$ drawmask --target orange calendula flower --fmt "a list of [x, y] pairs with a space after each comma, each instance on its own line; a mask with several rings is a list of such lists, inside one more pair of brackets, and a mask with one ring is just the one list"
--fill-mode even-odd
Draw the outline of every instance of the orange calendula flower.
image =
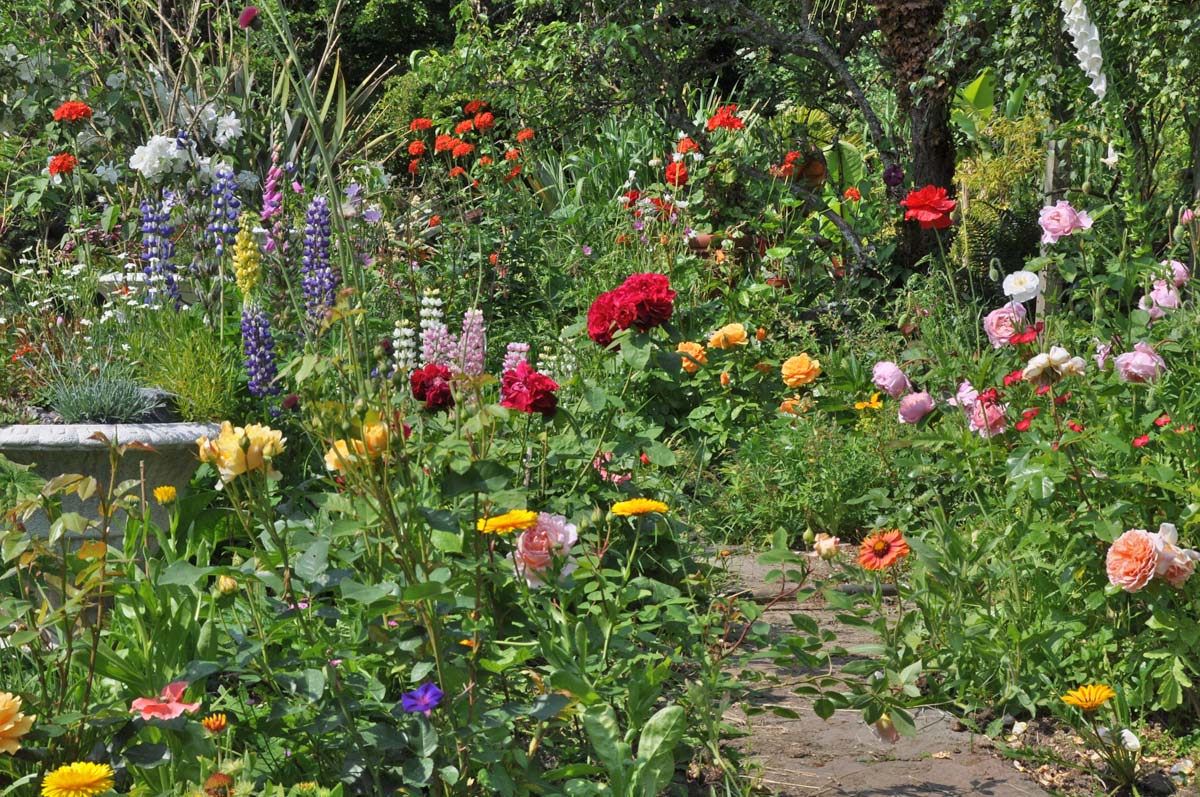
[[1106, 685], [1097, 684], [1093, 685], [1086, 685], [1070, 691], [1060, 699], [1069, 705], [1075, 706], [1088, 713], [1094, 712], [1109, 700], [1115, 697], [1115, 691]]
[[745, 327], [739, 323], [732, 323], [722, 327], [713, 333], [709, 341], [709, 348], [728, 349], [740, 345], [746, 345], [748, 336]]
[[231, 797], [234, 792], [233, 786], [234, 782], [231, 776], [222, 772], [216, 772], [209, 776], [205, 781], [203, 785], [203, 789], [206, 795], [210, 797]]
[[530, 527], [537, 522], [538, 513], [527, 510], [514, 510], [494, 517], [480, 519], [477, 523], [477, 530], [483, 533], [505, 533]]
[[867, 570], [883, 570], [892, 566], [901, 559], [909, 555], [910, 549], [901, 532], [896, 529], [874, 533], [863, 540], [858, 559], [860, 565]]
[[806, 353], [785, 360], [781, 368], [781, 374], [784, 384], [793, 388], [804, 386], [814, 381], [822, 373], [819, 361], [811, 358]]
[[227, 727], [228, 723], [226, 714], [222, 713], [215, 713], [209, 715], [201, 720], [201, 724], [208, 733], [212, 735], [218, 735], [224, 731]]
[[698, 371], [701, 365], [707, 364], [707, 359], [704, 347], [698, 343], [685, 341], [678, 344], [676, 351], [685, 356], [681, 357], [683, 370], [688, 373], [694, 373]]
[[45, 776], [41, 788], [41, 797], [92, 797], [110, 790], [114, 784], [114, 773], [110, 765], [87, 762], [76, 762], [59, 767]]
[[635, 516], [655, 512], [664, 514], [668, 511], [668, 507], [665, 503], [651, 499], [635, 498], [613, 504], [611, 510], [614, 514], [622, 516]]

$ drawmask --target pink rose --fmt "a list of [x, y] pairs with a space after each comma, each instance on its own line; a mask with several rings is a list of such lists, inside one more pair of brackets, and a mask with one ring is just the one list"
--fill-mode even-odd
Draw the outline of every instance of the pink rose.
[[873, 371], [873, 381], [876, 387], [893, 398], [900, 398], [912, 388], [908, 378], [895, 363], [888, 361], [882, 361], [875, 364]]
[[1062, 237], [1068, 236], [1077, 230], [1087, 230], [1091, 228], [1093, 222], [1085, 211], [1076, 211], [1066, 200], [1060, 200], [1053, 206], [1042, 207], [1039, 216], [1039, 224], [1043, 230], [1042, 243], [1047, 244], [1054, 244]]
[[1148, 312], [1152, 321], [1161, 319], [1167, 312], [1178, 308], [1180, 304], [1180, 297], [1173, 284], [1163, 280], [1154, 281], [1153, 289], [1147, 294], [1143, 296], [1139, 302], [1139, 308]]
[[1159, 554], [1159, 559], [1156, 575], [1162, 577], [1173, 588], [1179, 589], [1195, 573], [1196, 561], [1200, 554], [1196, 551], [1179, 548], [1177, 530], [1173, 523], [1161, 523], [1158, 531], [1151, 534]]
[[1099, 369], [1103, 370], [1111, 355], [1112, 349], [1112, 344], [1105, 344], [1094, 338], [1096, 349], [1095, 360]]
[[602, 452], [594, 458], [592, 464], [593, 468], [601, 480], [610, 482], [615, 485], [619, 485], [629, 481], [633, 478], [631, 473], [617, 473], [610, 471], [605, 467], [613, 458], [612, 452]]
[[1190, 277], [1190, 272], [1186, 265], [1179, 261], [1171, 259], [1162, 261], [1161, 265], [1168, 267], [1170, 271], [1172, 280], [1176, 287], [1181, 287], [1189, 281]]
[[1150, 383], [1156, 381], [1159, 376], [1167, 370], [1164, 361], [1148, 343], [1140, 342], [1134, 345], [1134, 351], [1121, 354], [1115, 358], [1115, 366], [1119, 376], [1123, 381], [1135, 383]]
[[1106, 570], [1110, 583], [1128, 592], [1133, 593], [1143, 589], [1155, 575], [1159, 566], [1160, 552], [1160, 545], [1150, 533], [1141, 529], [1132, 529], [1124, 533], [1112, 543], [1106, 557]]
[[1013, 335], [1021, 330], [1026, 314], [1026, 310], [1022, 304], [1014, 302], [994, 310], [985, 317], [983, 322], [984, 330], [994, 348], [1000, 348], [1009, 343]]
[[1006, 428], [1006, 412], [1007, 406], [993, 402], [977, 402], [969, 414], [969, 428], [973, 431], [978, 432], [982, 438], [988, 438], [1003, 433]]
[[576, 526], [567, 522], [565, 516], [539, 513], [537, 521], [533, 526], [522, 531], [516, 542], [516, 550], [509, 555], [518, 574], [524, 578], [529, 587], [536, 588], [546, 584], [546, 578], [556, 561], [560, 562], [559, 577], [566, 577], [578, 567], [568, 555], [571, 547], [578, 539]]
[[899, 423], [912, 424], [918, 423], [933, 410], [935, 405], [934, 401], [928, 392], [920, 392], [907, 395], [900, 401], [898, 413]]
[[955, 398], [948, 400], [949, 404], [960, 408], [969, 415], [976, 404], [978, 400], [978, 391], [975, 390], [969, 381], [964, 380], [960, 385], [957, 391]]

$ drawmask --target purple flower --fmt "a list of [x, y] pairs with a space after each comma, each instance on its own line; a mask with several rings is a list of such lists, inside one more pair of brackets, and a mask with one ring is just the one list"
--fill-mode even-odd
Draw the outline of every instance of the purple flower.
[[330, 241], [331, 237], [330, 214], [327, 200], [322, 196], [316, 196], [312, 200], [306, 213], [301, 271], [303, 276], [302, 285], [306, 308], [311, 319], [318, 320], [323, 318], [327, 310], [333, 306], [339, 280], [331, 265], [330, 258]]
[[896, 163], [885, 168], [882, 177], [883, 182], [889, 187], [896, 187], [903, 184], [905, 177], [904, 170]]
[[264, 221], [269, 220], [280, 213], [282, 209], [282, 193], [279, 187], [279, 183], [283, 176], [283, 171], [279, 164], [279, 146], [272, 149], [272, 164], [269, 170], [263, 191], [263, 209], [259, 218]]
[[233, 243], [238, 229], [238, 218], [242, 204], [235, 194], [238, 186], [233, 170], [223, 166], [216, 169], [214, 182], [210, 192], [212, 200], [207, 230], [209, 242], [214, 244], [217, 257], [222, 257], [225, 247]]
[[249, 378], [248, 388], [251, 394], [257, 396], [272, 395], [280, 392], [280, 387], [275, 381], [278, 374], [274, 350], [274, 342], [268, 315], [260, 307], [248, 306], [243, 311], [241, 326], [243, 338], [246, 367]]
[[[142, 249], [143, 271], [147, 278], [148, 290], [145, 299], [146, 304], [156, 304], [159, 300], [160, 289], [171, 299], [177, 310], [181, 304], [181, 298], [176, 279], [177, 267], [171, 263], [174, 253], [173, 235], [175, 231], [170, 221], [171, 198], [166, 196], [156, 205], [145, 199], [140, 204], [142, 222]], [[160, 282], [163, 288], [157, 287]]]
[[528, 343], [514, 341], [507, 344], [505, 356], [503, 360], [501, 368], [502, 372], [516, 369], [519, 364], [527, 361], [527, 357], [530, 347]]
[[376, 206], [372, 206], [363, 212], [362, 217], [364, 221], [370, 224], [375, 224], [382, 220], [382, 211]]
[[486, 353], [486, 330], [483, 312], [473, 307], [464, 313], [461, 335], [459, 341], [459, 350], [458, 365], [461, 372], [468, 376], [477, 376], [484, 373]]
[[593, 251], [591, 247], [587, 245], [582, 245], [581, 250], [583, 255], [589, 257], [592, 255]]
[[430, 717], [431, 711], [439, 705], [444, 693], [437, 685], [431, 682], [427, 682], [414, 691], [403, 694], [401, 700], [403, 710], [412, 713], [420, 712]]

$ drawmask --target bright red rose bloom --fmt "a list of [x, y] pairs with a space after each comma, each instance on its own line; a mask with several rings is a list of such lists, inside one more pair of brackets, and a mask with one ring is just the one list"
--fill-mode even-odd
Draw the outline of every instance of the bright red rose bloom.
[[614, 333], [629, 328], [637, 318], [636, 308], [626, 302], [620, 289], [602, 293], [595, 299], [588, 312], [587, 325], [589, 337], [599, 345], [606, 346], [612, 343]]
[[437, 411], [454, 406], [454, 400], [449, 381], [451, 376], [449, 369], [444, 366], [436, 364], [429, 364], [423, 368], [414, 370], [410, 378], [411, 387], [414, 398], [425, 403], [426, 410]]
[[55, 121], [61, 121], [74, 122], [83, 119], [90, 119], [93, 114], [92, 109], [85, 103], [77, 101], [68, 101], [61, 104], [53, 113], [53, 117]]
[[906, 208], [905, 220], [917, 220], [922, 229], [944, 229], [951, 225], [950, 213], [956, 208], [956, 201], [949, 199], [945, 188], [930, 185], [918, 190], [912, 191], [900, 204]]
[[546, 418], [552, 418], [557, 410], [557, 397], [555, 393], [560, 386], [551, 378], [534, 370], [526, 361], [521, 361], [516, 368], [506, 371], [502, 374], [501, 397], [501, 405], [510, 408], [529, 413], [540, 413]]
[[666, 166], [665, 178], [667, 183], [675, 187], [680, 187], [686, 184], [688, 180], [688, 172], [685, 165], [681, 162], [672, 162]]
[[673, 313], [673, 301], [677, 293], [669, 288], [669, 278], [665, 275], [654, 273], [639, 273], [630, 275], [618, 290], [623, 295], [623, 299], [634, 309], [635, 317], [634, 324], [640, 331], [645, 332], [664, 323], [670, 319]]
[[50, 175], [54, 175], [63, 174], [68, 175], [72, 173], [78, 162], [74, 155], [67, 153], [63, 153], [54, 156], [50, 159], [48, 167]]

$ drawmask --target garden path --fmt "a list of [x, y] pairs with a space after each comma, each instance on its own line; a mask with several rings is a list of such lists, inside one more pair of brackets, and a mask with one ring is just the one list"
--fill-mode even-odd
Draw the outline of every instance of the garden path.
[[[824, 722], [812, 711], [811, 701], [782, 689], [756, 688], [755, 703], [788, 707], [800, 715], [794, 720], [767, 713], [748, 717], [739, 707], [729, 711], [726, 720], [751, 731], [743, 742], [745, 751], [761, 768], [758, 785], [783, 797], [905, 797], [985, 795], [991, 797], [1044, 797], [1047, 793], [1019, 773], [1012, 762], [1000, 757], [988, 737], [968, 733], [946, 712], [926, 708], [915, 716], [919, 736], [890, 744], [878, 740], [857, 711], [840, 711]], [[753, 554], [732, 554], [726, 561], [736, 587], [765, 602], [778, 593], [778, 585], [767, 585], [763, 579], [770, 568], [759, 564]], [[858, 630], [839, 625], [830, 609], [811, 600], [804, 607], [824, 627], [835, 628], [841, 645], [875, 641]], [[794, 601], [774, 606], [763, 618], [782, 634], [792, 628], [788, 615], [798, 609]], [[769, 662], [759, 666], [786, 677]]]

